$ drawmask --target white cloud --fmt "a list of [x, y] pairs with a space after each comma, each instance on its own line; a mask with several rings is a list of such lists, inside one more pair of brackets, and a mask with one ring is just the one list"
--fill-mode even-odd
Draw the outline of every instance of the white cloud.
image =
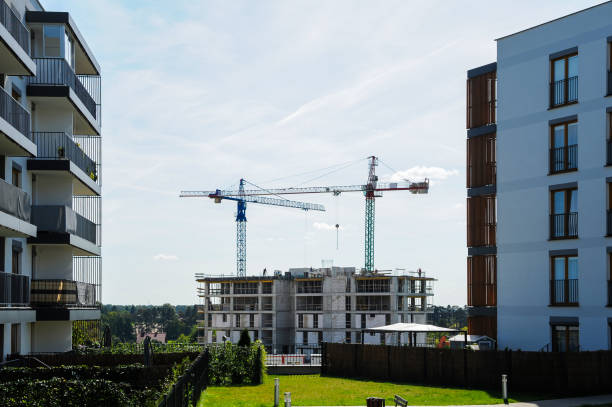
[[405, 180], [418, 181], [427, 178], [430, 180], [444, 180], [452, 176], [458, 175], [459, 171], [455, 169], [448, 170], [440, 167], [434, 167], [416, 166], [405, 170], [396, 172], [389, 177], [389, 181], [396, 182]]
[[153, 257], [154, 260], [159, 261], [174, 261], [178, 260], [178, 257], [179, 256], [160, 253], [154, 256]]
[[[329, 224], [322, 222], [314, 222], [313, 225], [314, 228], [318, 230], [327, 230], [325, 231], [335, 230], [336, 228], [335, 224]], [[339, 229], [343, 229], [344, 228], [340, 226]]]

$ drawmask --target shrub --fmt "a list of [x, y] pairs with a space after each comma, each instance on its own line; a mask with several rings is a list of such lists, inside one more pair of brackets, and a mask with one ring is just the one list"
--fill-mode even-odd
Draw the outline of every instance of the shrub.
[[248, 330], [245, 327], [241, 332], [239, 342], [238, 341], [238, 346], [243, 347], [250, 347], [251, 345], [251, 341]]
[[263, 376], [262, 373], [265, 368], [265, 354], [261, 341], [257, 341], [249, 347], [238, 346], [228, 342], [219, 346], [208, 348], [210, 353], [209, 376], [209, 384], [214, 385], [249, 384], [260, 384]]

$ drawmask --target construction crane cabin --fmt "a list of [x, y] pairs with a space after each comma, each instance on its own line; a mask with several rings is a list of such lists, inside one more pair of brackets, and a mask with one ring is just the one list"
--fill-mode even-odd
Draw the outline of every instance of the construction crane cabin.
[[[369, 170], [366, 184], [335, 186], [321, 186], [290, 188], [261, 188], [242, 179], [237, 190], [193, 191], [182, 191], [180, 197], [205, 197], [213, 199], [218, 203], [225, 199], [236, 201], [238, 206], [236, 221], [237, 225], [237, 270], [238, 276], [246, 276], [246, 202], [298, 208], [300, 209], [326, 211], [322, 205], [306, 203], [281, 199], [281, 195], [290, 195], [324, 193], [330, 193], [336, 196], [344, 192], [362, 192], [365, 196], [365, 231], [364, 248], [365, 260], [364, 269], [369, 272], [375, 271], [374, 260], [375, 201], [376, 197], [382, 197], [382, 192], [395, 191], [409, 191], [414, 194], [427, 194], [429, 190], [429, 179], [418, 182], [407, 180], [400, 182], [379, 182], [375, 171], [380, 159], [372, 155], [368, 159]], [[258, 189], [244, 189], [245, 182]], [[275, 195], [280, 198], [270, 198]]]

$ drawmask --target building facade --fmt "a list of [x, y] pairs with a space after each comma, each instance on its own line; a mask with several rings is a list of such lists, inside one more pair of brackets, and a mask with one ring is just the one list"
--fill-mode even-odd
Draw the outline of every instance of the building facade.
[[612, 1], [502, 38], [497, 40], [497, 62], [468, 71], [467, 125], [468, 129], [468, 304], [470, 308], [469, 333], [496, 337], [500, 348], [559, 351], [612, 349], [612, 286], [610, 273], [612, 246], [612, 116]]
[[72, 329], [83, 329], [88, 334], [96, 335], [99, 330], [101, 286], [101, 132], [100, 67], [71, 16], [65, 12], [47, 12], [37, 0], [0, 0], [0, 362], [8, 355], [44, 352], [62, 352], [72, 349]]
[[[321, 342], [336, 342], [359, 343], [362, 339], [362, 329], [377, 327], [399, 322], [426, 323], [427, 314], [431, 312], [434, 279], [422, 272], [378, 273], [356, 272], [355, 267], [332, 267], [317, 269], [292, 269], [284, 273], [277, 271], [271, 276], [232, 277], [197, 275], [198, 294], [201, 299], [198, 342], [203, 343], [221, 342], [226, 339], [237, 343], [242, 329], [247, 328], [252, 339], [259, 339], [275, 353], [299, 352], [305, 353], [318, 347]], [[393, 340], [390, 333], [384, 339], [378, 334], [366, 334], [363, 338], [364, 343], [377, 343]]]

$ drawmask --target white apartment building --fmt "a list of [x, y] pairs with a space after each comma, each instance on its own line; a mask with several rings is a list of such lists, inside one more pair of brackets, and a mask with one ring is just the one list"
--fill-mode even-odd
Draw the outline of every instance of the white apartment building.
[[497, 39], [497, 62], [468, 71], [468, 304], [470, 308], [470, 333], [496, 335], [499, 348], [566, 351], [612, 349], [612, 285], [611, 280], [612, 222], [612, 1]]
[[[321, 342], [335, 342], [358, 343], [362, 341], [362, 330], [401, 322], [426, 323], [427, 314], [431, 312], [434, 278], [427, 277], [424, 272], [356, 272], [355, 267], [331, 267], [322, 269], [296, 268], [284, 273], [277, 271], [271, 276], [226, 277], [196, 274], [201, 301], [198, 342], [203, 343], [221, 342], [225, 339], [238, 343], [241, 330], [247, 328], [252, 340], [259, 339], [274, 353], [286, 353], [291, 352], [308, 353], [319, 347]], [[364, 343], [395, 343], [396, 339], [389, 333], [383, 339], [380, 334], [366, 333], [363, 337]], [[417, 340], [424, 344], [425, 338], [420, 333]], [[409, 338], [401, 338], [404, 343]]]
[[72, 332], [75, 325], [83, 327], [93, 334], [99, 330], [101, 287], [101, 218], [100, 67], [71, 16], [65, 12], [47, 12], [37, 0], [0, 0], [0, 363], [9, 355], [45, 352], [62, 352], [72, 349]]

